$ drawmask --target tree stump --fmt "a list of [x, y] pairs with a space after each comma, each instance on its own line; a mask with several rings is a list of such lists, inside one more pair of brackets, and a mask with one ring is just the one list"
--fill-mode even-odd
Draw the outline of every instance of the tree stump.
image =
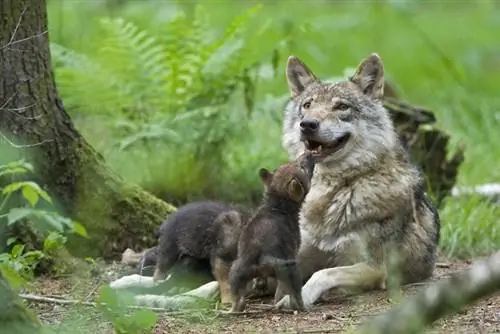
[[442, 204], [444, 198], [452, 193], [451, 191], [456, 182], [460, 165], [464, 160], [464, 148], [459, 148], [452, 154], [451, 158], [448, 157], [449, 149], [448, 145], [450, 136], [442, 130], [435, 127], [436, 117], [432, 111], [412, 105], [399, 97], [394, 87], [389, 82], [385, 82], [384, 106], [390, 113], [394, 122], [396, 130], [407, 149], [409, 149], [411, 160], [420, 167], [424, 175], [426, 190], [438, 207]]

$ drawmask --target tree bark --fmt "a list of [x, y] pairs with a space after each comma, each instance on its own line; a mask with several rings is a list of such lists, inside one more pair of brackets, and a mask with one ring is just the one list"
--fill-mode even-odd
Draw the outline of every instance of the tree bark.
[[81, 256], [101, 256], [108, 258], [120, 256], [125, 248], [140, 249], [152, 246], [155, 242], [155, 232], [159, 225], [175, 208], [122, 179], [104, 163], [103, 159], [76, 130], [59, 97], [52, 70], [47, 27], [46, 0], [1, 0], [0, 5], [1, 20], [0, 26], [0, 139], [21, 152], [23, 156], [29, 156], [35, 167], [37, 180], [51, 195], [62, 211], [85, 226], [89, 235], [89, 240], [77, 237], [69, 238], [68, 247], [73, 254]]

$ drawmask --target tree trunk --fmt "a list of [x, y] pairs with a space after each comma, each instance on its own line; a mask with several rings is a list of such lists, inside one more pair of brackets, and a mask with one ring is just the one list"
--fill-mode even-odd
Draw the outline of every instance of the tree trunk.
[[21, 152], [24, 157], [29, 156], [35, 167], [37, 180], [51, 195], [63, 213], [82, 223], [86, 227], [90, 240], [72, 237], [67, 245], [73, 254], [81, 256], [103, 256], [107, 258], [118, 256], [127, 248], [140, 249], [152, 246], [155, 242], [155, 232], [159, 225], [174, 208], [134, 185], [127, 183], [105, 165], [102, 157], [79, 134], [65, 110], [57, 90], [52, 69], [47, 28], [46, 0], [1, 0], [0, 5], [1, 16], [0, 26], [0, 133], [2, 140]]

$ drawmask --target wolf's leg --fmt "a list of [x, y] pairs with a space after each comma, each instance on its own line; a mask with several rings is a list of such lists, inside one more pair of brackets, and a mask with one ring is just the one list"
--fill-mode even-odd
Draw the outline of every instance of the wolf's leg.
[[305, 309], [301, 294], [302, 283], [299, 271], [295, 263], [289, 263], [282, 265], [278, 266], [276, 272], [278, 280], [278, 284], [277, 293], [275, 296], [275, 302], [277, 302], [278, 293], [283, 289], [290, 295], [291, 301], [290, 306], [294, 309], [299, 310], [303, 310]]
[[221, 304], [227, 304], [231, 303], [231, 290], [230, 285], [228, 279], [230, 266], [225, 262], [219, 258], [214, 258], [212, 262], [213, 272], [214, 276], [219, 284]]
[[[353, 265], [323, 269], [315, 272], [302, 288], [302, 298], [306, 307], [311, 307], [313, 303], [317, 301], [323, 293], [333, 288], [345, 288], [352, 287], [361, 288], [384, 289], [386, 276], [385, 271], [379, 268], [373, 267], [365, 263], [358, 263]], [[285, 296], [277, 305], [279, 307], [290, 308], [289, 296]]]

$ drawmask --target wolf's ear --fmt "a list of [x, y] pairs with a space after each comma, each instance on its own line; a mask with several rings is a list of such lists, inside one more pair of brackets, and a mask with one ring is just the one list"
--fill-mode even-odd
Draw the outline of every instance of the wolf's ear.
[[272, 172], [271, 172], [265, 168], [261, 168], [259, 171], [259, 175], [264, 184], [267, 186], [271, 183], [273, 175]]
[[350, 81], [356, 84], [363, 92], [365, 94], [375, 99], [379, 99], [382, 98], [384, 91], [384, 69], [382, 61], [380, 57], [376, 53], [372, 53], [366, 58], [361, 62], [353, 76], [350, 79]]
[[317, 80], [317, 79], [310, 69], [298, 58], [294, 56], [289, 56], [287, 61], [286, 74], [288, 84], [292, 97], [299, 95], [308, 85]]
[[289, 182], [288, 187], [288, 194], [293, 201], [297, 202], [301, 202], [303, 198], [305, 191], [303, 185], [294, 178]]

